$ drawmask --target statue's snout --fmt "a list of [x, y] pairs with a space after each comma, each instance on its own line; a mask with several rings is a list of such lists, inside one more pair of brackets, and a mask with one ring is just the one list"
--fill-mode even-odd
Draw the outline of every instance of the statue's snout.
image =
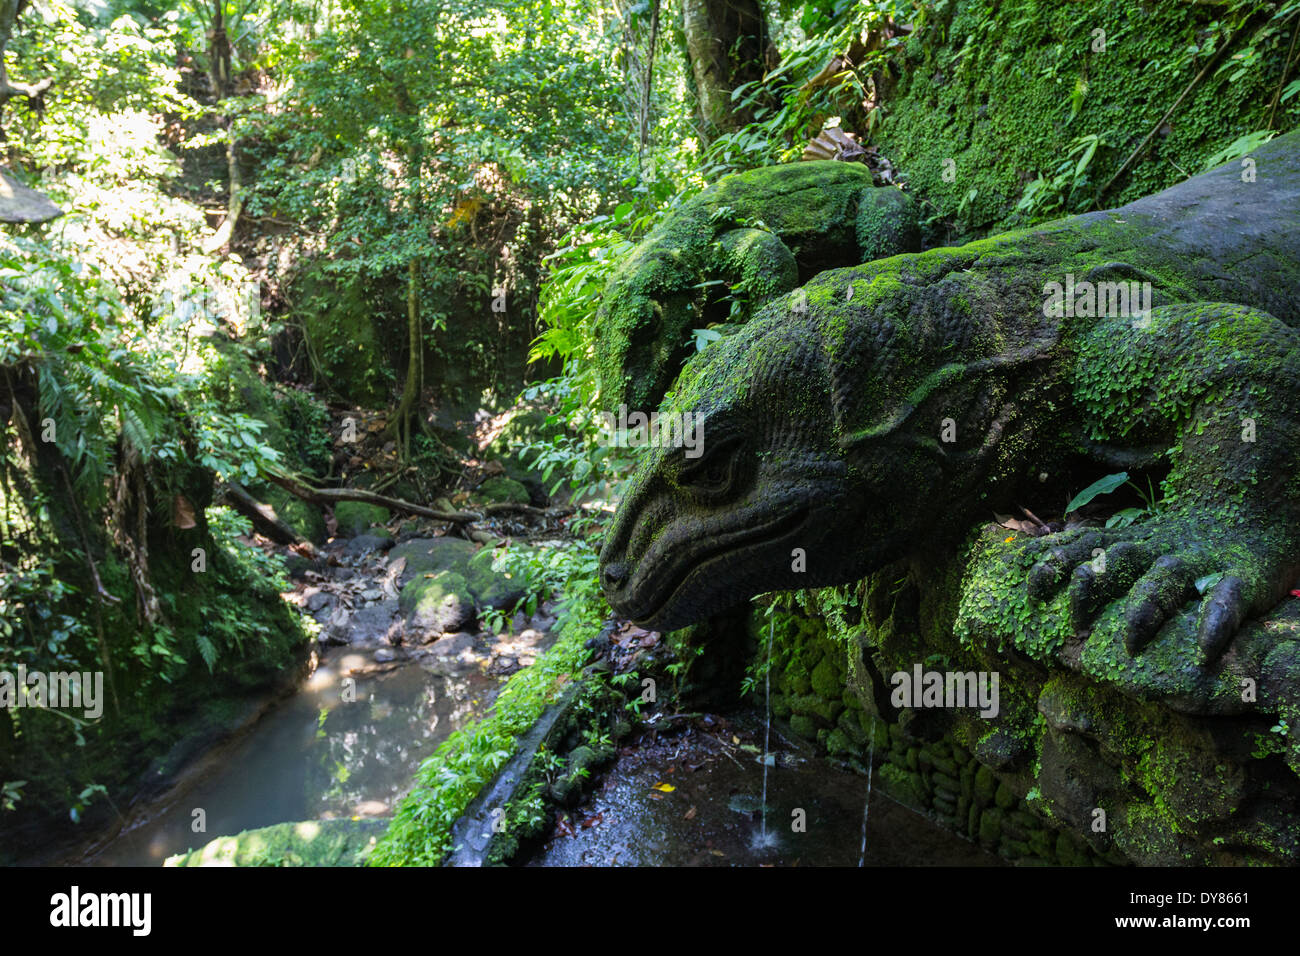
[[608, 595], [614, 595], [618, 593], [626, 582], [628, 577], [628, 572], [626, 564], [620, 561], [613, 561], [602, 565], [600, 572], [600, 582], [602, 587]]

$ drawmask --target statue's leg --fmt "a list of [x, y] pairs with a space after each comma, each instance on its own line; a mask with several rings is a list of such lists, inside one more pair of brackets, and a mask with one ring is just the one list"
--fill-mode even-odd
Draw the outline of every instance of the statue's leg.
[[[1233, 691], [1217, 678], [1221, 658], [1246, 619], [1265, 614], [1284, 597], [1300, 573], [1300, 333], [1265, 313], [1227, 303], [1162, 306], [1144, 319], [1102, 319], [1078, 345], [1073, 387], [1085, 434], [1094, 444], [1163, 446], [1170, 469], [1154, 509], [1124, 528], [1085, 527], [986, 549], [976, 559], [983, 565], [965, 589], [962, 614], [967, 632], [1022, 642], [1017, 630], [1032, 634], [1037, 647], [1074, 655], [1083, 671], [1136, 688], [1144, 695], [1179, 696], [1190, 705], [1226, 697]], [[982, 582], [1011, 580], [996, 603], [981, 594]], [[1257, 652], [1235, 654], [1231, 672], [1240, 677], [1257, 668], [1239, 660]]]
[[1137, 571], [1148, 558], [1150, 563], [1130, 589], [1120, 580], [1103, 585], [1088, 564], [1073, 573], [1071, 604], [1084, 620], [1115, 595], [1127, 591], [1125, 642], [1135, 652], [1150, 641], [1186, 598], [1201, 598], [1197, 632], [1204, 661], [1220, 655], [1245, 616], [1263, 613], [1285, 594], [1300, 567], [1300, 555], [1295, 552], [1300, 489], [1300, 334], [1267, 313], [1230, 304], [1201, 303], [1160, 307], [1142, 319], [1104, 319], [1083, 343], [1075, 375], [1075, 390], [1091, 440], [1123, 442], [1128, 436], [1169, 432], [1174, 442], [1167, 453], [1170, 467], [1162, 501], [1146, 532], [1135, 532], [1128, 564]]

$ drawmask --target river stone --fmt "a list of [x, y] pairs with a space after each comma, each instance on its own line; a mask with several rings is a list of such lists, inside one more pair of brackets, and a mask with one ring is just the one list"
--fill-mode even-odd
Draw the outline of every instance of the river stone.
[[525, 596], [525, 590], [517, 580], [505, 577], [504, 574], [492, 571], [493, 550], [485, 547], [468, 562], [465, 574], [468, 585], [475, 599], [476, 606], [482, 609], [509, 609]]
[[354, 537], [361, 534], [373, 525], [382, 525], [390, 519], [390, 513], [386, 508], [361, 502], [345, 501], [334, 506], [334, 515], [340, 536]]
[[529, 504], [530, 496], [526, 487], [520, 482], [506, 476], [498, 476], [486, 480], [477, 489], [476, 496], [484, 501], [493, 502]]
[[327, 592], [317, 591], [309, 596], [306, 603], [307, 609], [312, 612], [316, 612], [328, 607], [333, 603], [333, 596]]
[[389, 553], [390, 563], [404, 557], [406, 565], [400, 580], [403, 585], [424, 574], [453, 571], [464, 576], [470, 559], [476, 551], [474, 544], [459, 538], [443, 537], [412, 539], [397, 545]]
[[383, 535], [370, 532], [362, 533], [350, 539], [344, 549], [345, 553], [352, 556], [358, 556], [392, 547], [393, 543], [391, 536], [387, 534], [386, 529], [374, 529], [374, 531], [385, 531]]
[[447, 634], [436, 640], [429, 646], [428, 651], [435, 656], [457, 656], [464, 651], [472, 648], [474, 641], [473, 635], [464, 631], [451, 634]]
[[452, 571], [442, 571], [435, 574], [415, 578], [402, 588], [399, 605], [408, 627], [438, 632], [457, 631], [475, 620], [474, 601], [463, 576]]

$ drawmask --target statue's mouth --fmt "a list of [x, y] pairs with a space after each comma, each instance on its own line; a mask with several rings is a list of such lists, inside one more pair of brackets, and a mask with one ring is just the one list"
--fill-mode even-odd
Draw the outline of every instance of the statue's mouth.
[[628, 615], [633, 622], [642, 627], [652, 627], [663, 618], [664, 612], [674, 604], [683, 586], [691, 575], [710, 563], [756, 545], [773, 543], [804, 527], [811, 511], [807, 506], [788, 514], [760, 525], [724, 535], [702, 548], [677, 560], [661, 576], [663, 583], [646, 603], [645, 609]]

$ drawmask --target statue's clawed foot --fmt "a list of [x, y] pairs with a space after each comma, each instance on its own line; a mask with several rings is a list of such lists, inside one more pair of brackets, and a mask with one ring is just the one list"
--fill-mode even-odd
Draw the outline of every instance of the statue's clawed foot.
[[1067, 587], [1070, 622], [1076, 635], [1087, 636], [1105, 610], [1120, 603], [1124, 642], [1129, 654], [1136, 655], [1152, 642], [1168, 622], [1186, 615], [1193, 626], [1201, 664], [1211, 664], [1222, 655], [1250, 611], [1264, 611], [1279, 596], [1278, 587], [1288, 572], [1285, 554], [1274, 557], [1256, 552], [1262, 543], [1233, 541], [1221, 531], [1194, 526], [1173, 516], [1158, 516], [1143, 524], [1119, 530], [1089, 529], [1046, 536], [1031, 546], [1042, 554], [1029, 570], [1028, 587], [1032, 599], [1047, 601]]

